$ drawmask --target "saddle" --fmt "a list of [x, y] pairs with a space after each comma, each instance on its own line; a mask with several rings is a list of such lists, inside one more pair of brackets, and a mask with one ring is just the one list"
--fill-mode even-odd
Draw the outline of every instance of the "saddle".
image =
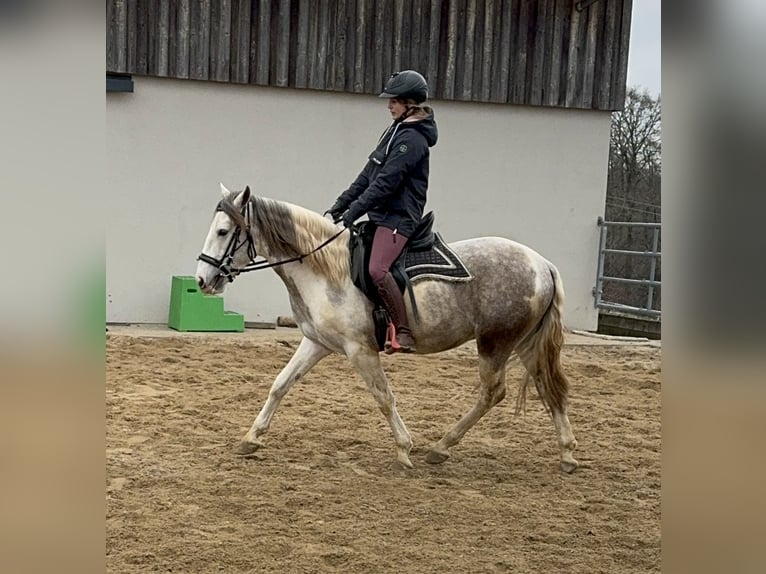
[[[412, 284], [419, 279], [427, 278], [457, 281], [465, 281], [473, 278], [458, 257], [446, 244], [438, 233], [433, 232], [434, 216], [433, 212], [428, 212], [410, 237], [404, 250], [391, 267], [391, 272], [402, 292], [408, 291], [415, 321], [419, 323], [419, 315]], [[376, 227], [372, 222], [365, 221], [355, 225], [349, 240], [350, 264], [352, 281], [374, 305], [372, 316], [375, 327], [375, 337], [380, 350], [384, 349], [389, 319], [387, 311], [369, 274], [369, 261], [372, 243]]]

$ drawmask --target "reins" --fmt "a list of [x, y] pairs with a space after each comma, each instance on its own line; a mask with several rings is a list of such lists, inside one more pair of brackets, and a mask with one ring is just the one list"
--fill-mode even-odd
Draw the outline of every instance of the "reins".
[[[238, 274], [276, 267], [297, 261], [303, 264], [303, 260], [322, 249], [341, 235], [346, 230], [343, 228], [309, 252], [271, 263], [265, 260], [261, 261], [254, 260], [258, 256], [250, 228], [251, 220], [250, 212], [252, 204], [249, 200], [242, 208], [241, 214], [245, 224], [246, 242], [239, 243], [239, 233], [233, 236], [224, 254], [220, 260], [203, 253], [199, 254], [198, 259], [215, 267], [219, 270], [219, 276], [227, 278], [231, 283]], [[233, 258], [236, 252], [246, 244], [250, 262], [243, 267], [232, 267]], [[219, 202], [216, 211], [226, 211], [223, 206], [223, 202]], [[242, 226], [237, 222], [238, 227]]]
[[272, 263], [267, 262], [266, 260], [258, 262], [254, 261], [242, 268], [232, 268], [232, 270], [241, 273], [265, 269], [282, 265], [297, 261], [302, 263], [304, 259], [320, 250], [330, 243], [342, 234], [345, 228], [339, 231], [321, 244], [307, 253], [296, 256], [283, 260]]

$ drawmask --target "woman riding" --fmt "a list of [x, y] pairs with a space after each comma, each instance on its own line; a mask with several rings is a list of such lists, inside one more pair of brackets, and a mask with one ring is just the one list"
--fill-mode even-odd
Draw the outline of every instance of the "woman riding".
[[438, 133], [432, 108], [423, 105], [428, 95], [427, 82], [421, 74], [411, 69], [392, 74], [379, 97], [389, 98], [388, 106], [393, 122], [383, 133], [363, 170], [349, 188], [341, 194], [328, 212], [334, 219], [349, 227], [359, 218], [366, 214], [376, 227], [369, 264], [369, 273], [388, 312], [395, 328], [390, 351], [414, 352], [415, 344], [406, 314], [404, 299], [396, 281], [390, 271], [392, 265], [404, 249], [408, 240], [422, 218], [427, 198], [430, 147], [436, 145]]

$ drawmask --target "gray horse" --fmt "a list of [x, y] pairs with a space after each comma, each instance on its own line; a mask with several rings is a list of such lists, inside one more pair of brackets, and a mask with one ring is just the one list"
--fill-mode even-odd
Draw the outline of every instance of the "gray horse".
[[[258, 438], [267, 431], [277, 407], [291, 386], [323, 358], [334, 352], [346, 355], [363, 379], [392, 428], [399, 463], [412, 469], [409, 455], [413, 440], [396, 409], [395, 400], [381, 365], [371, 317], [372, 304], [350, 280], [348, 234], [318, 214], [293, 204], [252, 196], [249, 187], [240, 192], [231, 192], [221, 184], [223, 198], [216, 209], [195, 274], [203, 293], [220, 293], [240, 272], [272, 266], [287, 288], [294, 317], [304, 337], [297, 350], [275, 380], [264, 405], [237, 449], [240, 455], [250, 455], [263, 445]], [[442, 463], [449, 457], [449, 451], [480, 418], [505, 397], [505, 368], [513, 354], [519, 358], [527, 371], [517, 397], [517, 412], [524, 408], [528, 382], [533, 379], [542, 402], [551, 415], [557, 433], [561, 468], [570, 473], [579, 465], [572, 455], [577, 444], [567, 416], [568, 382], [559, 362], [563, 338], [561, 317], [564, 294], [559, 272], [553, 265], [530, 248], [503, 238], [485, 237], [456, 242], [450, 245], [474, 277], [468, 282], [447, 282], [425, 278], [413, 286], [421, 321], [411, 321], [418, 354], [437, 353], [476, 339], [479, 360], [480, 382], [478, 402], [426, 453], [428, 463]], [[257, 254], [266, 259], [264, 263], [253, 262]]]

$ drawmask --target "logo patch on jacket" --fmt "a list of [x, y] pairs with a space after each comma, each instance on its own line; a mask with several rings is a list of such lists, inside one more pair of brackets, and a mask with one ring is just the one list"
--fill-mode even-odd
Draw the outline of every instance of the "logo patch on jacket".
[[408, 149], [409, 148], [405, 145], [403, 144], [399, 146], [398, 151], [401, 153], [405, 153]]

